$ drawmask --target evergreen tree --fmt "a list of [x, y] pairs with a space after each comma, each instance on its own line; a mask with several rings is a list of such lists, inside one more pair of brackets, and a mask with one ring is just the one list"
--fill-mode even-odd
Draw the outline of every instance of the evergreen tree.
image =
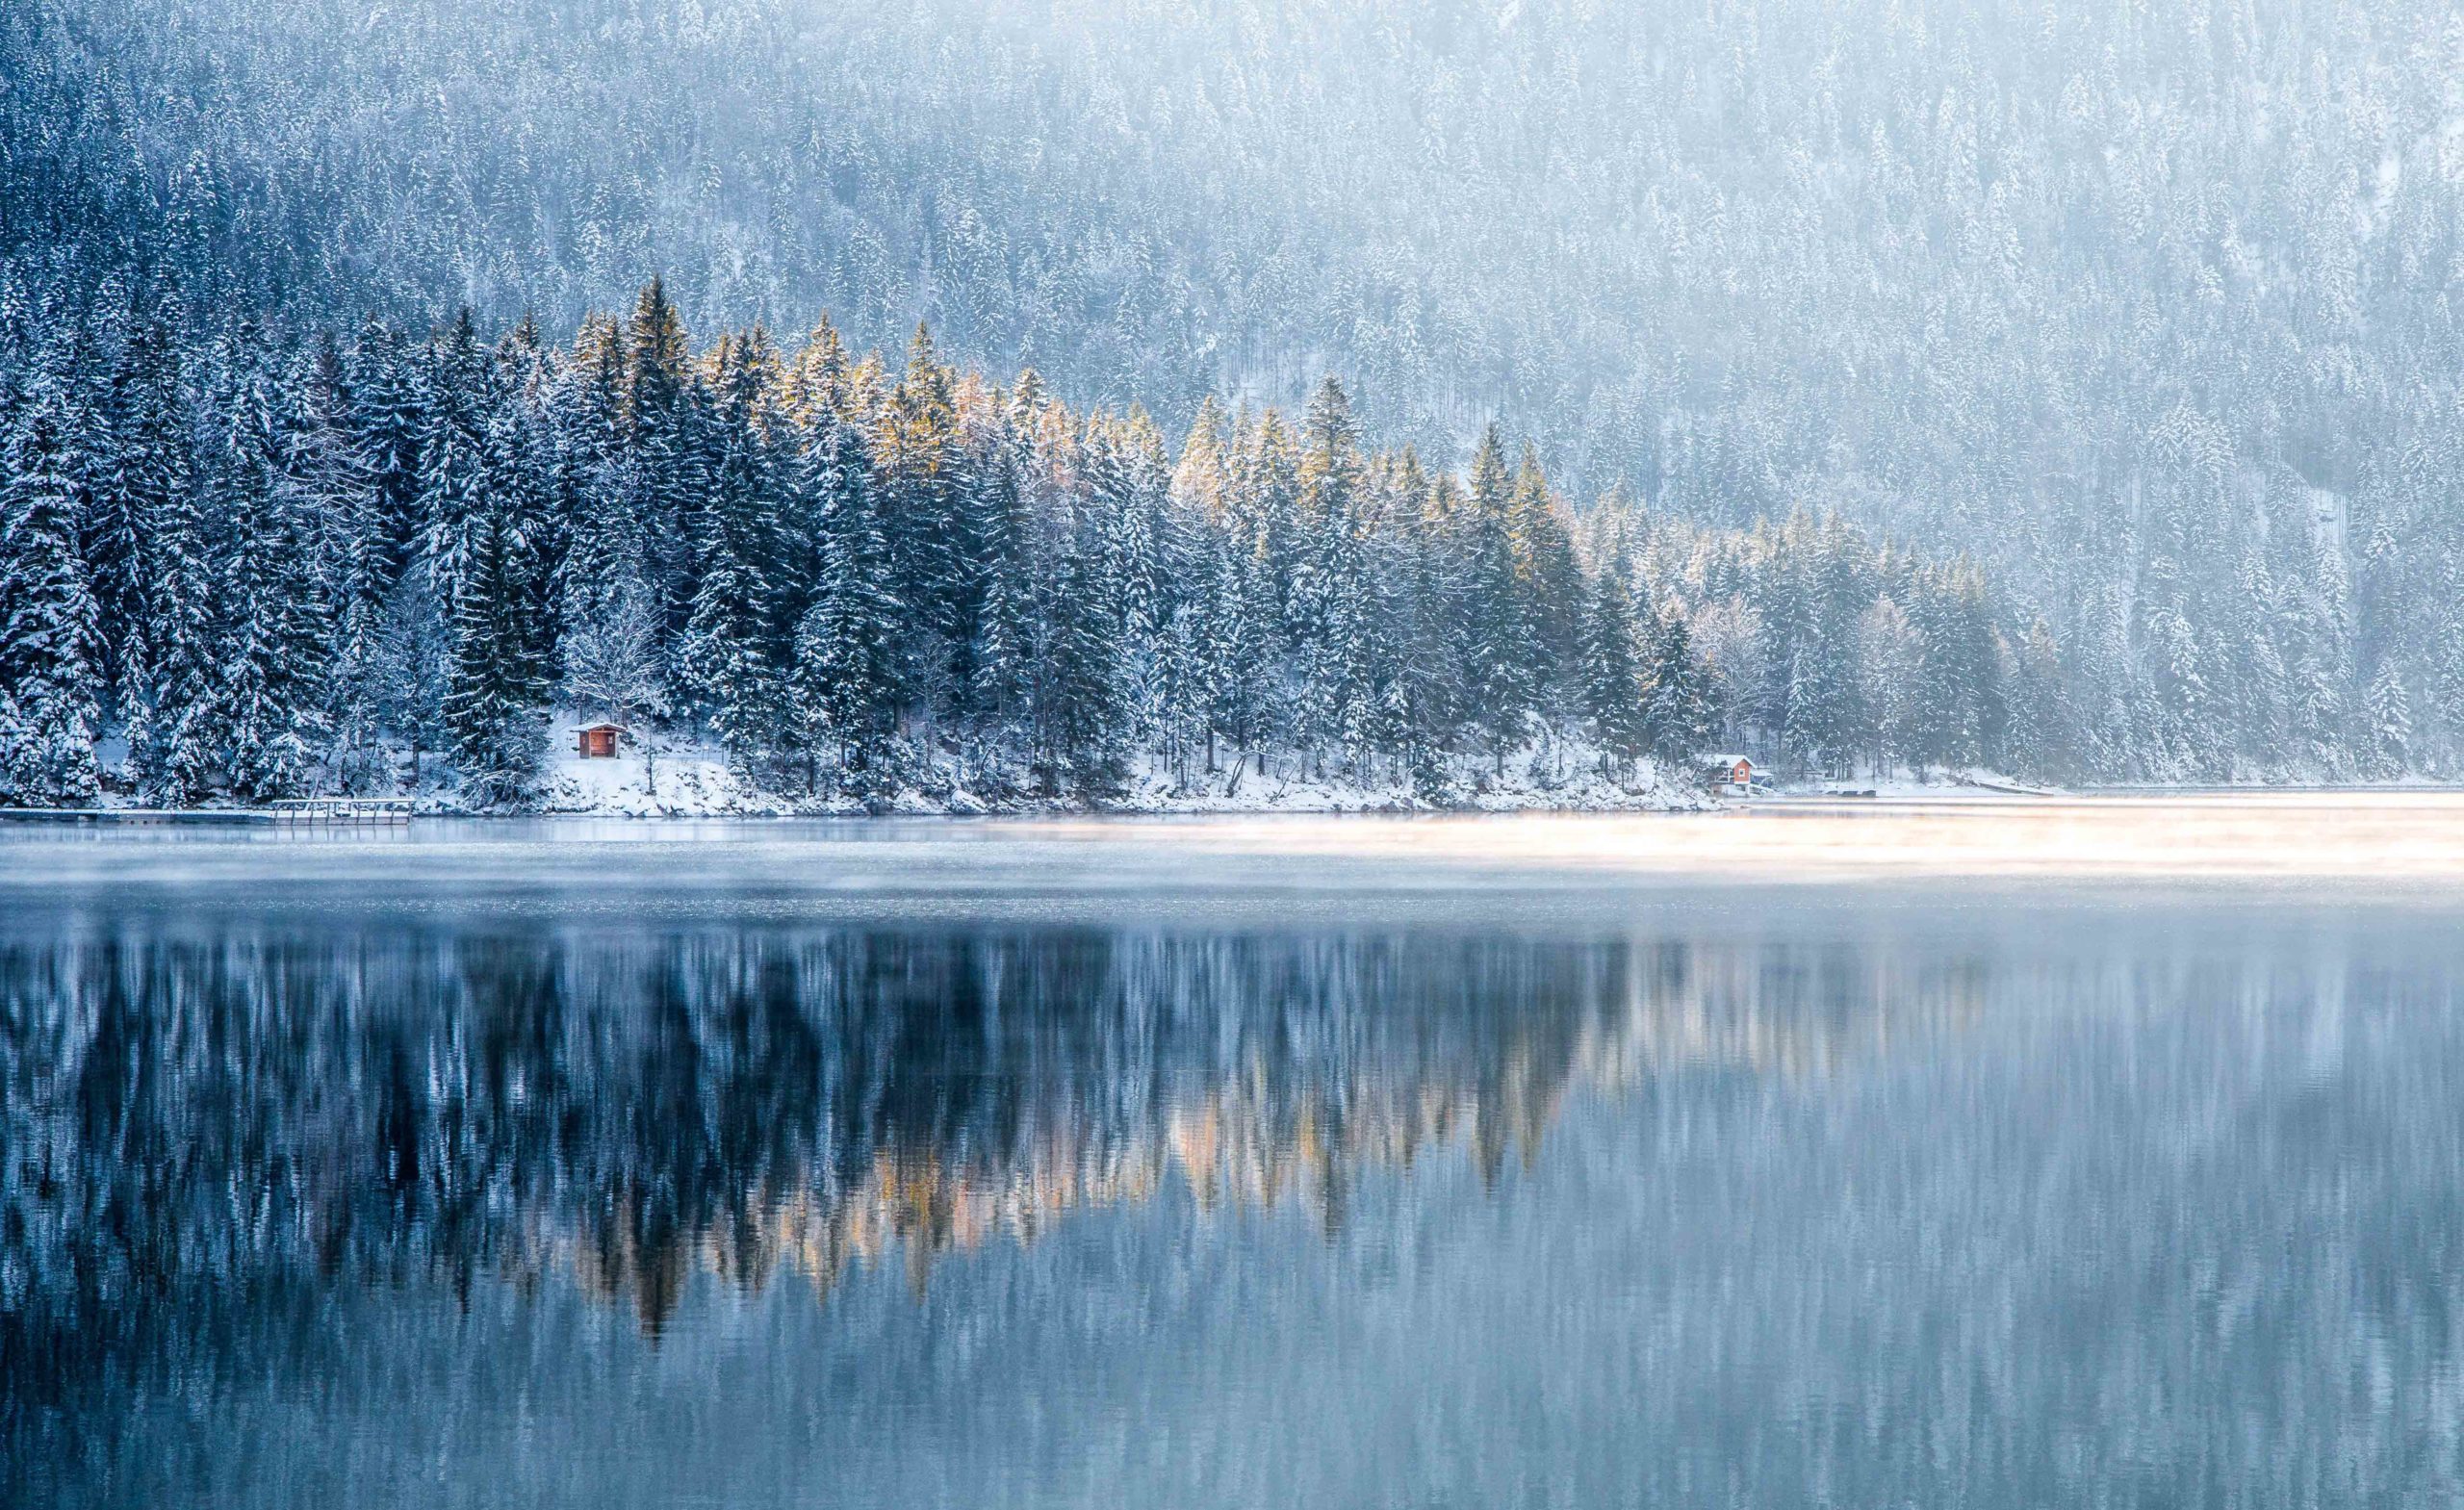
[[552, 591], [558, 626], [578, 628], [601, 620], [615, 601], [649, 592], [652, 576], [643, 522], [633, 511], [636, 488], [625, 435], [629, 359], [622, 328], [612, 320], [595, 319], [585, 323], [552, 396], [553, 438], [565, 546], [556, 562]]
[[773, 361], [766, 343], [757, 333], [742, 342], [723, 343], [716, 366], [718, 460], [707, 499], [700, 511], [699, 577], [682, 648], [682, 666], [730, 755], [748, 769], [779, 743], [784, 731], [781, 683], [787, 650], [775, 629], [782, 558], [777, 492], [778, 464], [763, 410]]
[[1592, 584], [1583, 624], [1580, 686], [1582, 711], [1589, 720], [1604, 761], [1622, 776], [1650, 748], [1651, 730], [1646, 712], [1642, 655], [1638, 642], [1633, 602], [1623, 567], [1614, 563], [1599, 574]]
[[1887, 593], [1874, 600], [1858, 621], [1856, 650], [1867, 732], [1879, 773], [1885, 774], [1920, 757], [1923, 700], [1927, 697], [1923, 640], [1902, 606]]
[[1035, 721], [1031, 755], [1046, 794], [1073, 796], [1084, 802], [1101, 802], [1119, 793], [1125, 775], [1121, 733], [1127, 718], [1126, 698], [1118, 677], [1117, 622], [1103, 608], [1100, 551], [1082, 539], [1064, 544], [1040, 609], [1043, 631], [1035, 684]]
[[500, 649], [522, 631], [515, 616], [522, 598], [522, 563], [526, 551], [520, 520], [501, 507], [488, 505], [465, 520], [461, 549], [464, 564], [445, 603], [448, 650], [444, 717], [467, 798], [480, 807], [510, 806], [524, 800], [535, 776], [543, 736], [538, 713], [545, 690], [519, 657]]
[[537, 467], [519, 410], [478, 345], [466, 311], [448, 334], [439, 351], [435, 423], [424, 448], [424, 510], [426, 520], [426, 576], [443, 625], [445, 681], [442, 717], [468, 800], [481, 807], [512, 805], [527, 795], [543, 744], [539, 711], [548, 685], [536, 618], [545, 601], [545, 576], [537, 547]]
[[[228, 618], [217, 708], [223, 776], [235, 796], [255, 803], [296, 795], [306, 788], [325, 748], [329, 729], [324, 710], [324, 652], [330, 632], [305, 514], [295, 483], [284, 471], [270, 381], [261, 371], [244, 374], [229, 411], [218, 478], [225, 501], [229, 547], [222, 563], [219, 596]], [[256, 360], [244, 331], [240, 349]]]
[[77, 546], [81, 501], [72, 467], [74, 413], [54, 386], [39, 383], [14, 413], [0, 486], [0, 799], [18, 805], [54, 806], [92, 800], [99, 781], [93, 750], [101, 676], [98, 611]]
[[1508, 507], [1510, 495], [1499, 431], [1493, 422], [1484, 434], [1472, 465], [1465, 589], [1461, 601], [1468, 619], [1464, 633], [1466, 691], [1476, 738], [1489, 750], [1496, 774], [1502, 776], [1505, 752], [1520, 742], [1538, 702], [1534, 680], [1543, 659], [1542, 648], [1526, 612], [1527, 597], [1520, 574]]
[[627, 329], [622, 440], [623, 512], [641, 546], [640, 575], [660, 597], [663, 622], [670, 631], [679, 630], [689, 618], [696, 594], [696, 516], [706, 495], [708, 453], [683, 324], [660, 279], [643, 288]]
[[1211, 573], [1201, 596], [1201, 621], [1197, 628], [1198, 678], [1207, 691], [1206, 707], [1209, 770], [1217, 765], [1216, 740], [1220, 736], [1246, 754], [1261, 735], [1271, 697], [1272, 631], [1270, 625], [1270, 590], [1253, 558], [1237, 539], [1223, 542], [1213, 554]]
[[2371, 723], [2370, 764], [2374, 774], [2385, 780], [2402, 775], [2411, 767], [2413, 732], [2408, 695], [2394, 661], [2383, 661], [2369, 686], [2367, 698]]
[[1014, 434], [1006, 422], [990, 445], [976, 486], [969, 490], [970, 534], [980, 564], [976, 585], [975, 642], [970, 654], [974, 678], [968, 703], [978, 736], [995, 752], [1015, 736], [1026, 706], [1034, 601], [1032, 564], [1027, 558], [1028, 525], [1019, 475], [1020, 465]]
[[146, 721], [144, 682], [151, 660], [149, 628], [152, 612], [146, 544], [171, 489], [186, 485], [184, 418], [176, 375], [175, 333], [158, 312], [135, 310], [110, 380], [101, 416], [102, 438], [83, 525], [81, 546], [96, 599], [105, 680], [123, 726], [141, 733]]
[[1649, 673], [1650, 690], [1644, 710], [1649, 751], [1663, 767], [1686, 768], [1717, 732], [1718, 720], [1707, 671], [1695, 653], [1687, 621], [1681, 612], [1656, 613]]
[[889, 554], [890, 589], [907, 610], [903, 654], [928, 711], [956, 711], [974, 683], [972, 651], [981, 605], [968, 557], [963, 501], [968, 489], [967, 464], [948, 371], [940, 364], [928, 328], [917, 324], [905, 369], [882, 418], [876, 450], [884, 535]]
[[842, 791], [866, 798], [885, 795], [897, 719], [900, 678], [897, 646], [904, 607], [892, 588], [892, 563], [871, 483], [867, 449], [853, 426], [829, 422], [805, 454], [808, 476], [803, 492], [817, 514], [815, 530], [821, 551], [812, 601], [798, 626], [789, 691], [803, 737], [834, 748], [835, 780]]
[[2048, 625], [2041, 617], [2034, 621], [2017, 647], [2011, 687], [2011, 761], [2016, 773], [2034, 777], [2066, 776], [2076, 766], [2074, 715], [2064, 680], [2061, 653]]
[[[199, 649], [210, 605], [188, 432], [188, 401], [182, 394], [175, 302], [138, 312], [111, 377], [111, 464], [96, 491], [96, 510], [107, 517], [127, 573], [118, 586], [118, 705], [128, 745], [128, 767], [144, 801], [182, 804], [202, 788], [207, 760], [197, 721], [204, 698], [204, 665]], [[167, 746], [185, 715], [192, 767], [182, 779], [168, 779]]]
[[414, 786], [423, 779], [423, 755], [445, 749], [451, 741], [445, 715], [449, 687], [449, 664], [450, 650], [445, 613], [426, 572], [413, 571], [402, 574], [387, 596], [377, 639], [379, 704], [383, 725], [407, 744]]
[[390, 536], [381, 497], [362, 443], [342, 354], [330, 338], [321, 338], [310, 349], [289, 385], [280, 443], [281, 486], [290, 499], [317, 576], [314, 590], [321, 612], [332, 619], [334, 639], [324, 687], [325, 715], [331, 740], [323, 761], [338, 787], [349, 793], [371, 789], [381, 777], [382, 757], [377, 709], [376, 644], [385, 588], [390, 580]]
[[381, 550], [375, 553], [371, 588], [381, 598], [419, 552], [423, 528], [424, 445], [431, 423], [426, 405], [427, 376], [418, 354], [372, 316], [360, 328], [346, 364], [345, 381], [357, 457], [366, 470], [373, 529]]
[[[175, 391], [149, 417], [161, 423], [124, 428], [120, 447], [125, 465], [136, 471], [141, 442], [152, 497], [141, 548], [146, 592], [143, 659], [139, 695], [127, 703], [130, 761], [141, 796], [151, 803], [184, 806], [206, 795], [218, 770], [217, 688], [213, 666], [218, 638], [216, 578], [207, 540], [201, 499]], [[158, 372], [156, 381], [176, 390], [177, 371]]]
[[1540, 688], [1553, 688], [1577, 663], [1582, 589], [1569, 530], [1540, 464], [1536, 448], [1527, 442], [1506, 502], [1506, 528], [1533, 659], [1530, 669]]

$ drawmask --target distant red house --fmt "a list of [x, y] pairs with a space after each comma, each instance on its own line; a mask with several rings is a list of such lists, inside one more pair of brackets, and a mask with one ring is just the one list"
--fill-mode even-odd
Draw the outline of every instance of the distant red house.
[[623, 727], [612, 722], [603, 721], [579, 727], [576, 731], [578, 738], [578, 755], [581, 758], [613, 758], [617, 755], [620, 739], [628, 732]]
[[1705, 758], [1705, 779], [1715, 792], [1743, 793], [1751, 791], [1757, 776], [1756, 766], [1749, 757], [1739, 755], [1719, 755]]

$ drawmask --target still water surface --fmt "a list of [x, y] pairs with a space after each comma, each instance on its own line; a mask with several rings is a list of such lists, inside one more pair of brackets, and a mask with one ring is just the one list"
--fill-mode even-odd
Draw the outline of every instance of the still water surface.
[[405, 842], [0, 838], [0, 1500], [14, 1505], [1919, 1505], [2444, 1503], [2464, 1492], [2464, 888], [1875, 875], [1724, 878], [1610, 867], [1260, 854], [1209, 829], [1134, 828], [1125, 843], [1019, 827], [709, 831], [679, 844], [610, 831], [452, 831]]

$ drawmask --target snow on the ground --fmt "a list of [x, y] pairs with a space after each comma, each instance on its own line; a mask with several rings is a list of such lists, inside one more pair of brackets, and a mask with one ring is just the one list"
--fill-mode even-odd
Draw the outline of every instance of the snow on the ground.
[[613, 758], [583, 759], [568, 752], [547, 761], [541, 775], [539, 807], [550, 812], [638, 817], [784, 814], [799, 810], [796, 805], [746, 785], [712, 751], [657, 752], [647, 759], [636, 750]]
[[1887, 776], [1866, 775], [1851, 778], [1837, 778], [1796, 783], [1784, 789], [1792, 795], [1866, 795], [1886, 799], [1931, 799], [1968, 793], [2026, 796], [2059, 796], [2063, 789], [2017, 779], [1991, 770], [1975, 768], [1954, 771], [1934, 769], [1920, 774], [1898, 770]]
[[[1287, 753], [1269, 762], [1270, 771], [1224, 752], [1218, 770], [1208, 773], [1195, 761], [1184, 772], [1158, 758], [1137, 762], [1124, 790], [1100, 808], [1122, 813], [1576, 812], [1701, 810], [1726, 805], [1694, 779], [1693, 771], [1658, 772], [1647, 762], [1636, 780], [1622, 782], [1604, 776], [1594, 752], [1570, 742], [1562, 747], [1529, 746], [1506, 759], [1502, 772], [1492, 761], [1466, 756], [1454, 761], [1451, 786], [1442, 800], [1430, 801], [1391, 772], [1368, 784], [1330, 773], [1311, 778], [1300, 759]], [[937, 767], [934, 780], [869, 806], [854, 798], [767, 789], [747, 780], [712, 746], [668, 737], [647, 753], [629, 740], [619, 757], [584, 759], [568, 747], [552, 750], [542, 762], [533, 811], [619, 818], [895, 814], [948, 815], [1084, 810], [1085, 805], [972, 790], [962, 769]], [[1781, 783], [1778, 795], [1799, 798], [1842, 795], [1916, 799], [1969, 795], [2054, 795], [2058, 791], [1980, 768]], [[431, 757], [412, 797], [421, 812], [448, 814], [466, 810], [445, 763]], [[103, 806], [128, 806], [139, 800], [122, 789], [104, 796]]]
[[[1693, 784], [1647, 779], [1630, 785], [1604, 778], [1590, 754], [1568, 751], [1560, 760], [1525, 753], [1507, 762], [1502, 780], [1488, 764], [1464, 763], [1449, 800], [1431, 804], [1398, 779], [1368, 784], [1329, 777], [1310, 778], [1288, 756], [1268, 776], [1249, 764], [1209, 773], [1192, 768], [1185, 781], [1164, 762], [1142, 762], [1119, 796], [1102, 805], [1105, 810], [1152, 813], [1258, 812], [1641, 810], [1693, 809], [1711, 804]], [[767, 791], [748, 782], [714, 749], [680, 745], [645, 755], [635, 747], [613, 758], [585, 759], [565, 751], [550, 758], [541, 773], [539, 808], [555, 813], [642, 817], [861, 813], [868, 808], [853, 800]], [[907, 788], [882, 806], [891, 812], [971, 814], [1065, 805], [994, 801], [975, 792], [953, 771], [933, 792]], [[450, 794], [438, 793], [436, 806], [450, 807]]]

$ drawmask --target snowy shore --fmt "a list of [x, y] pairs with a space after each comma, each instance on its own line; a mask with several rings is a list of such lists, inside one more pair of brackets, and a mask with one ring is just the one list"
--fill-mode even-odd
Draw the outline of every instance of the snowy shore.
[[[1181, 775], [1159, 762], [1136, 767], [1121, 792], [1092, 807], [1105, 812], [1162, 814], [1326, 813], [1428, 811], [1690, 811], [1716, 806], [1695, 783], [1675, 781], [1650, 771], [1627, 784], [1606, 779], [1588, 754], [1557, 764], [1527, 755], [1507, 763], [1502, 779], [1491, 768], [1461, 772], [1441, 800], [1432, 800], [1399, 780], [1370, 784], [1304, 774], [1296, 760], [1267, 775], [1250, 766]], [[659, 752], [647, 763], [637, 753], [596, 760], [564, 755], [545, 764], [536, 810], [552, 814], [647, 817], [690, 817], [886, 813], [972, 815], [1090, 810], [1091, 804], [981, 790], [958, 771], [942, 771], [871, 805], [842, 796], [810, 797], [751, 785], [714, 750], [692, 749]], [[463, 810], [450, 789], [420, 793], [422, 810], [452, 812]]]
[[[1734, 797], [1715, 794], [1691, 765], [1680, 771], [1645, 758], [1622, 781], [1607, 776], [1597, 751], [1579, 742], [1527, 745], [1502, 762], [1455, 756], [1435, 792], [1416, 787], [1398, 771], [1367, 783], [1333, 769], [1313, 775], [1305, 758], [1288, 752], [1263, 760], [1224, 755], [1213, 771], [1154, 756], [1132, 761], [1120, 789], [1100, 802], [1038, 794], [1017, 769], [983, 772], [954, 761], [937, 761], [873, 800], [751, 780], [714, 745], [670, 738], [647, 753], [629, 738], [616, 756], [584, 758], [572, 750], [556, 750], [540, 762], [530, 800], [514, 806], [479, 807], [469, 801], [444, 762], [430, 756], [415, 780], [407, 754], [396, 752], [399, 783], [359, 796], [406, 800], [412, 811], [424, 816], [559, 816], [660, 819], [826, 816], [1261, 815], [1265, 814], [1485, 813], [1581, 814], [1708, 812], [1734, 805]], [[1795, 799], [1848, 798], [2047, 797], [2062, 793], [1987, 770], [1938, 770], [1791, 783], [1779, 794]], [[122, 778], [75, 814], [243, 819], [259, 810], [221, 799], [172, 814], [141, 804]], [[125, 755], [115, 740], [98, 751], [112, 771]], [[44, 810], [27, 808], [10, 814], [35, 820]]]
[[[1645, 759], [1625, 781], [1608, 777], [1596, 752], [1581, 745], [1526, 747], [1502, 763], [1459, 756], [1434, 795], [1393, 774], [1374, 783], [1308, 771], [1305, 759], [1288, 754], [1261, 762], [1225, 757], [1217, 770], [1180, 769], [1161, 757], [1133, 761], [1121, 789], [1101, 802], [1036, 794], [1014, 770], [986, 774], [943, 762], [870, 802], [841, 793], [812, 793], [751, 781], [714, 746], [668, 740], [647, 755], [630, 741], [617, 757], [585, 758], [562, 750], [542, 760], [530, 801], [512, 807], [477, 808], [440, 762], [431, 758], [417, 781], [406, 777], [398, 786], [363, 795], [404, 800], [424, 816], [557, 816], [658, 819], [826, 816], [1263, 815], [1268, 814], [1486, 813], [1583, 814], [1707, 812], [1734, 805], [1734, 798], [1715, 794], [1690, 767], [1680, 773]], [[1978, 769], [1793, 783], [1779, 794], [1794, 799], [1849, 798], [2050, 797], [2061, 791]], [[264, 812], [223, 799], [172, 814], [143, 805], [117, 781], [95, 801], [61, 817], [113, 815], [242, 819]], [[28, 807], [9, 814], [32, 821], [45, 812]]]

